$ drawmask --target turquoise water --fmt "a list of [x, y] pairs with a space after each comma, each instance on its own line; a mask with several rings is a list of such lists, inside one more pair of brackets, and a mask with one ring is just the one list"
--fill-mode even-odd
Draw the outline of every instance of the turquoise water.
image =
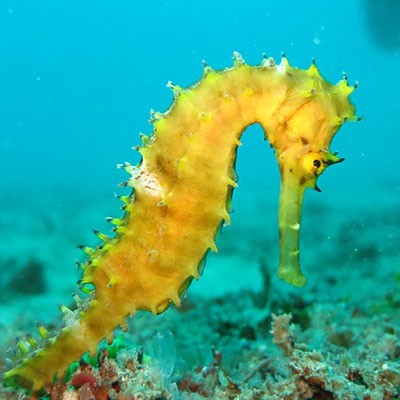
[[[398, 291], [400, 200], [399, 150], [400, 142], [400, 1], [353, 1], [200, 1], [111, 2], [99, 1], [2, 1], [0, 5], [0, 270], [0, 335], [7, 345], [0, 347], [0, 374], [16, 337], [34, 329], [35, 320], [49, 324], [60, 319], [57, 304], [69, 304], [79, 276], [73, 259], [84, 259], [75, 244], [97, 244], [90, 228], [110, 232], [103, 216], [121, 216], [112, 192], [122, 193], [115, 185], [127, 176], [115, 166], [122, 161], [138, 162], [139, 156], [130, 148], [140, 143], [139, 132], [150, 133], [149, 110], [166, 111], [173, 97], [166, 84], [170, 80], [184, 88], [202, 77], [202, 59], [217, 70], [231, 65], [233, 51], [238, 51], [251, 66], [260, 63], [263, 52], [279, 61], [283, 51], [293, 66], [307, 68], [314, 57], [323, 76], [334, 84], [346, 71], [350, 84], [360, 83], [351, 97], [363, 121], [344, 125], [330, 147], [347, 161], [329, 169], [318, 182], [323, 193], [307, 192], [302, 229], [302, 263], [309, 282], [305, 288], [293, 288], [277, 279], [278, 248], [276, 215], [279, 190], [279, 177], [275, 159], [258, 126], [245, 133], [237, 165], [241, 185], [235, 193], [231, 228], [225, 228], [218, 243], [220, 252], [209, 257], [204, 277], [191, 286], [182, 314], [172, 309], [159, 318], [133, 319], [134, 346], [150, 342], [159, 329], [169, 329], [190, 348], [193, 339], [202, 345], [203, 357], [215, 343], [222, 348], [241, 347], [243, 338], [219, 336], [214, 325], [208, 326], [209, 307], [237, 322], [254, 323], [259, 342], [246, 344], [252, 351], [238, 370], [239, 378], [253, 366], [247, 365], [253, 353], [258, 361], [263, 360], [261, 336], [269, 329], [260, 323], [265, 314], [286, 312], [307, 313], [315, 330], [304, 328], [302, 339], [308, 344], [321, 342], [322, 318], [336, 335], [337, 327], [360, 333], [372, 326], [377, 329], [356, 342], [362, 350], [351, 348], [344, 358], [357, 359], [360, 354], [386, 361], [386, 348], [375, 352], [369, 341], [394, 332], [392, 340], [399, 347], [398, 303], [392, 298]], [[267, 307], [247, 306], [255, 296], [267, 288]], [[260, 273], [260, 264], [267, 265], [272, 281], [266, 283]], [[382, 308], [396, 316], [380, 324]], [[370, 375], [375, 378], [376, 366], [361, 364]], [[321, 347], [334, 357], [341, 352], [327, 348]], [[373, 301], [373, 307], [351, 314]], [[340, 379], [347, 379], [346, 371], [339, 371]]]
[[[129, 148], [138, 143], [138, 133], [152, 131], [147, 122], [150, 108], [163, 111], [170, 105], [171, 93], [165, 86], [168, 79], [184, 87], [196, 81], [202, 73], [201, 60], [205, 59], [213, 68], [223, 68], [230, 65], [232, 51], [239, 51], [250, 64], [259, 63], [263, 52], [279, 60], [281, 52], [285, 52], [293, 65], [305, 68], [315, 58], [323, 75], [332, 82], [338, 81], [343, 71], [347, 72], [350, 82], [359, 81], [361, 85], [352, 97], [364, 122], [345, 126], [333, 145], [349, 161], [323, 177], [327, 182], [343, 180], [348, 187], [358, 183], [363, 191], [379, 190], [382, 184], [393, 190], [398, 186], [397, 161], [400, 70], [399, 41], [387, 25], [398, 26], [392, 1], [379, 2], [387, 13], [382, 24], [375, 9], [368, 15], [368, 1], [323, 2], [319, 1], [204, 1], [200, 2], [172, 1], [143, 2], [121, 1], [116, 4], [103, 1], [68, 2], [36, 1], [5, 1], [0, 6], [0, 145], [1, 185], [9, 191], [28, 184], [33, 191], [40, 190], [40, 185], [53, 186], [55, 181], [82, 189], [88, 184], [113, 186], [122, 176], [114, 167], [116, 163], [126, 160], [138, 160]], [[244, 158], [242, 163], [245, 172], [250, 162]]]

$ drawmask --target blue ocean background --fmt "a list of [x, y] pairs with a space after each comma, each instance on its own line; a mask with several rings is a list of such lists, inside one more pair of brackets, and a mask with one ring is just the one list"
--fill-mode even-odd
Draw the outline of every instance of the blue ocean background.
[[[117, 163], [127, 160], [134, 162], [139, 158], [130, 149], [139, 142], [138, 133], [152, 131], [148, 121], [150, 108], [163, 111], [169, 107], [173, 95], [165, 86], [168, 79], [181, 86], [189, 85], [201, 77], [203, 59], [214, 68], [223, 68], [231, 65], [232, 51], [239, 51], [250, 64], [259, 64], [263, 52], [279, 61], [282, 50], [292, 64], [305, 69], [315, 57], [322, 74], [332, 82], [340, 81], [343, 71], [347, 72], [350, 83], [359, 82], [360, 86], [352, 97], [364, 122], [345, 126], [335, 140], [333, 147], [348, 161], [323, 176], [323, 187], [348, 190], [356, 186], [365, 194], [376, 195], [382, 190], [398, 193], [400, 183], [398, 174], [400, 57], [398, 47], [388, 48], [375, 40], [366, 1], [309, 2], [287, 1], [203, 1], [199, 3], [176, 0], [148, 2], [121, 1], [114, 3], [103, 1], [63, 2], [3, 1], [0, 7], [0, 156], [2, 197], [21, 191], [30, 196], [39, 195], [44, 188], [69, 187], [71, 191], [103, 188], [109, 193], [124, 176], [114, 168]], [[267, 146], [260, 146], [260, 130], [255, 134], [245, 134], [246, 147], [239, 161], [240, 174], [244, 183], [253, 177], [263, 177], [277, 174], [273, 158]], [[258, 175], [260, 170], [268, 170], [266, 176]], [[388, 0], [381, 5], [388, 8]], [[263, 164], [254, 163], [254, 157]]]
[[[296, 312], [296, 306], [303, 307], [316, 325], [328, 315], [333, 320], [328, 329], [347, 324], [358, 333], [380, 326], [381, 315], [375, 310], [389, 309], [397, 317], [390, 320], [397, 343], [399, 335], [398, 302], [385, 303], [399, 293], [400, 231], [400, 0], [303, 1], [286, 0], [211, 1], [192, 2], [180, 0], [141, 2], [131, 0], [107, 1], [1, 0], [0, 7], [0, 334], [5, 344], [0, 350], [0, 373], [8, 366], [2, 360], [13, 346], [15, 337], [30, 331], [38, 320], [48, 325], [61, 319], [57, 304], [69, 304], [81, 271], [74, 266], [74, 260], [83, 261], [82, 251], [73, 246], [80, 244], [97, 245], [99, 240], [90, 231], [94, 228], [110, 234], [110, 225], [103, 221], [106, 216], [120, 217], [123, 213], [114, 195], [128, 193], [118, 183], [127, 179], [127, 174], [115, 166], [126, 161], [135, 164], [141, 159], [133, 147], [141, 143], [139, 133], [151, 134], [150, 110], [167, 111], [173, 97], [167, 81], [186, 87], [200, 79], [203, 72], [202, 59], [215, 70], [231, 67], [233, 51], [238, 51], [251, 66], [260, 63], [264, 53], [279, 62], [283, 51], [292, 66], [306, 69], [314, 58], [322, 75], [332, 83], [337, 83], [345, 72], [351, 84], [359, 83], [351, 98], [362, 121], [345, 124], [334, 139], [331, 148], [347, 160], [328, 169], [317, 183], [323, 193], [310, 190], [306, 194], [302, 231], [301, 256], [308, 283], [304, 288], [293, 288], [276, 277], [279, 250], [277, 220], [279, 189], [279, 173], [273, 153], [258, 126], [249, 127], [241, 138], [244, 144], [238, 151], [237, 171], [240, 179], [233, 200], [232, 226], [222, 230], [219, 241], [219, 254], [209, 254], [204, 276], [190, 287], [187, 297], [208, 316], [206, 306], [220, 296], [236, 306], [223, 311], [233, 320], [261, 318], [262, 313]], [[208, 322], [169, 310], [173, 319], [142, 319], [134, 317], [135, 331], [143, 342], [161, 327], [174, 330], [177, 340], [193, 329], [195, 338], [208, 352], [210, 344], [199, 331], [210, 328]], [[246, 309], [246, 290], [262, 292], [268, 284], [268, 304], [265, 308]], [[370, 301], [374, 306], [362, 315], [364, 325], [354, 328], [351, 307], [358, 311]], [[313, 338], [305, 328], [308, 343], [323, 342], [319, 331]], [[271, 279], [266, 279], [260, 265], [268, 269]], [[356, 345], [372, 348], [360, 339]], [[373, 331], [374, 341], [382, 333]], [[141, 323], [146, 333], [140, 336]], [[281, 306], [287, 300], [290, 307]]]

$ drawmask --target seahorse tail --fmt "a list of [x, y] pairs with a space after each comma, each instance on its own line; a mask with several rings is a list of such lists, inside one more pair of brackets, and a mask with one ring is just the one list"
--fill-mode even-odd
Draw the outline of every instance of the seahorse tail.
[[[19, 363], [15, 367], [4, 374], [4, 385], [10, 387], [23, 387], [32, 392], [36, 392], [52, 382], [56, 378], [62, 378], [69, 365], [78, 359], [85, 353], [89, 351], [92, 355], [96, 352], [98, 343], [105, 338], [112, 341], [112, 332], [115, 327], [119, 325], [125, 326], [125, 316], [121, 314], [110, 313], [109, 310], [104, 310], [101, 303], [95, 300], [91, 300], [87, 308], [83, 310], [70, 311], [70, 315], [65, 320], [66, 326], [61, 329], [55, 337], [46, 338], [37, 349], [33, 349], [23, 357]], [[106, 311], [107, 318], [104, 317]]]

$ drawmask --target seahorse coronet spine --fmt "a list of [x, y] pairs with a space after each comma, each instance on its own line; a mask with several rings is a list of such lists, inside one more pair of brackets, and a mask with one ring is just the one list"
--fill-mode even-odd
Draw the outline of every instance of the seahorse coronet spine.
[[240, 53], [236, 51], [234, 51], [233, 54], [233, 66], [236, 67], [240, 66], [241, 65], [245, 64], [245, 60], [244, 59]]
[[96, 253], [96, 249], [92, 248], [88, 246], [82, 245], [77, 245], [78, 248], [83, 251], [86, 255], [90, 257], [91, 256]]
[[347, 98], [349, 97], [351, 93], [355, 90], [356, 86], [352, 85], [354, 86], [349, 85], [348, 80], [346, 79], [341, 79], [335, 87], [338, 94]]
[[275, 66], [275, 61], [273, 57], [269, 57], [265, 54], [264, 54], [261, 63], [260, 61], [259, 67], [264, 68], [274, 68]]
[[284, 53], [282, 53], [281, 61], [277, 68], [279, 68], [286, 72], [287, 70], [291, 68], [290, 64], [288, 59]]
[[32, 348], [36, 347], [38, 345], [38, 341], [29, 333], [26, 335], [26, 339], [30, 346]]
[[155, 111], [154, 109], [150, 109], [150, 117], [149, 121], [152, 125], [153, 124], [159, 120], [160, 120], [166, 117], [168, 111], [164, 112]]
[[321, 75], [316, 63], [315, 60], [313, 60], [310, 65], [309, 68], [305, 71], [311, 76], [317, 78], [321, 78]]
[[238, 187], [238, 183], [234, 180], [233, 179], [228, 177], [227, 179], [227, 183], [230, 187], [231, 186], [235, 188]]
[[40, 324], [38, 324], [37, 329], [39, 334], [42, 339], [45, 339], [49, 337], [49, 332], [45, 326]]
[[101, 241], [105, 243], [111, 240], [112, 238], [105, 234], [95, 229], [93, 229], [93, 232]]
[[171, 89], [173, 93], [175, 98], [176, 98], [185, 90], [180, 86], [175, 84], [171, 81], [168, 81], [166, 85], [167, 87]]
[[219, 252], [218, 251], [218, 249], [215, 241], [214, 239], [210, 241], [207, 246], [211, 250], [215, 253]]
[[22, 339], [19, 339], [17, 342], [17, 346], [19, 351], [21, 355], [24, 355], [28, 354], [31, 350], [31, 345], [30, 347], [29, 343]]
[[232, 224], [231, 223], [231, 219], [228, 211], [226, 207], [224, 207], [221, 214], [220, 215], [221, 219], [223, 219], [225, 224], [228, 225]]
[[207, 64], [205, 60], [202, 60], [203, 72], [203, 76], [205, 76], [211, 72], [215, 70]]

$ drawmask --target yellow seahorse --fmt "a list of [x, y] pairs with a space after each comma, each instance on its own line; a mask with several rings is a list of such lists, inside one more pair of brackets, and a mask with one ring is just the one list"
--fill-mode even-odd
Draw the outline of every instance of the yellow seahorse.
[[223, 70], [214, 70], [206, 65], [201, 80], [186, 89], [170, 84], [174, 94], [174, 102], [165, 114], [154, 113], [152, 123], [155, 129], [150, 137], [143, 137], [143, 145], [138, 149], [143, 159], [136, 167], [127, 163], [123, 166], [130, 175], [127, 185], [134, 188], [132, 195], [121, 198], [127, 211], [122, 219], [111, 220], [116, 226], [116, 235], [112, 239], [97, 233], [104, 244], [94, 249], [83, 247], [89, 258], [83, 265], [82, 289], [94, 287], [87, 299], [74, 311], [67, 311], [68, 317], [63, 328], [51, 339], [43, 327], [38, 331], [45, 337], [37, 347], [30, 341], [21, 341], [19, 346], [23, 355], [16, 366], [4, 374], [5, 383], [10, 386], [22, 386], [36, 392], [54, 379], [55, 375], [62, 376], [67, 366], [88, 351], [94, 352], [99, 342], [105, 337], [112, 341], [112, 331], [118, 326], [125, 326], [127, 316], [132, 315], [138, 310], [148, 310], [155, 314], [163, 312], [171, 302], [179, 305], [181, 296], [192, 280], [199, 278], [199, 265], [209, 249], [216, 251], [215, 236], [223, 221], [229, 223], [230, 198], [236, 184], [234, 166], [241, 135], [250, 124], [259, 123], [276, 154], [281, 176], [281, 187], [279, 211], [280, 264], [278, 274], [284, 280], [298, 286], [306, 284], [299, 265], [299, 237], [302, 199], [306, 188], [318, 189], [316, 182], [319, 175], [330, 165], [343, 160], [330, 152], [329, 147], [333, 136], [344, 122], [356, 119], [353, 106], [348, 98], [354, 89], [344, 78], [336, 85], [332, 85], [322, 78], [314, 62], [307, 70], [291, 67], [284, 55], [279, 65], [270, 58], [264, 57], [260, 65], [250, 66], [235, 52], [233, 67]]

